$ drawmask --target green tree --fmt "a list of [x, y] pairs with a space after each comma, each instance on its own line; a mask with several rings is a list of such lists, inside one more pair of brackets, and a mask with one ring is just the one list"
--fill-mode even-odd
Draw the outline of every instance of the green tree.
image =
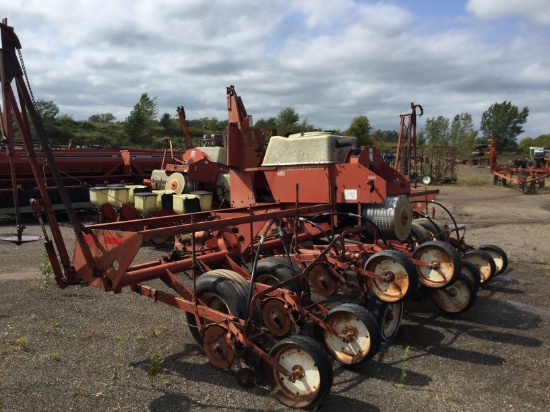
[[352, 121], [348, 130], [347, 134], [351, 136], [355, 136], [359, 142], [361, 146], [370, 145], [373, 143], [373, 139], [370, 137], [371, 127], [369, 120], [366, 116], [356, 116]]
[[436, 118], [427, 118], [424, 129], [425, 136], [429, 144], [448, 145], [449, 141], [449, 130], [450, 120], [440, 115]]
[[116, 119], [114, 115], [110, 113], [105, 113], [101, 114], [95, 114], [89, 117], [88, 120], [90, 123], [109, 124], [113, 124]]
[[158, 111], [156, 101], [156, 97], [152, 99], [149, 97], [147, 93], [142, 93], [140, 100], [134, 107], [130, 114], [125, 121], [125, 131], [132, 142], [140, 143], [143, 142], [143, 137], [151, 132], [154, 126], [156, 126], [156, 118]]
[[52, 101], [47, 101], [43, 99], [37, 99], [36, 102], [36, 106], [39, 116], [45, 121], [50, 120], [54, 120], [58, 115], [60, 111], [58, 106]]
[[386, 130], [376, 129], [375, 131], [371, 133], [372, 135], [376, 136], [382, 140], [384, 142], [391, 142], [396, 143], [398, 140], [399, 133], [397, 131], [393, 130]]
[[458, 147], [460, 153], [464, 155], [468, 152], [474, 151], [475, 141], [478, 133], [474, 128], [471, 114], [467, 113], [456, 114], [450, 126], [449, 139], [450, 146]]
[[276, 128], [277, 126], [277, 118], [275, 117], [270, 117], [267, 119], [261, 118], [255, 122], [254, 127], [262, 129], [269, 129]]
[[218, 128], [219, 123], [220, 123], [216, 117], [211, 117], [213, 118], [210, 118], [207, 124], [207, 129], [212, 132], [221, 131]]
[[294, 109], [290, 107], [286, 107], [280, 111], [277, 117], [277, 127], [279, 135], [285, 135], [285, 134], [298, 132], [298, 127], [299, 115]]
[[206, 130], [208, 129], [208, 125], [209, 119], [208, 117], [204, 117], [202, 118], [189, 120], [187, 121], [189, 129], [190, 128], [192, 128]]
[[419, 129], [421, 130], [417, 130], [416, 135], [417, 147], [422, 147], [426, 146], [427, 142], [426, 133], [425, 134], [425, 129]]
[[529, 112], [528, 107], [524, 107], [521, 111], [509, 101], [505, 101], [502, 103], [496, 103], [490, 106], [489, 109], [482, 114], [480, 129], [485, 139], [490, 139], [494, 131], [497, 141], [497, 150], [508, 151], [514, 151], [517, 147], [516, 137], [523, 133], [522, 125], [526, 123]]
[[159, 121], [160, 126], [163, 128], [164, 134], [169, 135], [175, 134], [178, 130], [179, 121], [177, 120], [175, 116], [172, 116], [168, 113], [164, 113], [160, 120]]
[[276, 134], [280, 134], [278, 133], [277, 124], [277, 118], [272, 116], [267, 119], [261, 118], [255, 122], [254, 127], [261, 129], [263, 132], [264, 138], [268, 138], [271, 137], [272, 133], [273, 130], [277, 130]]
[[289, 107], [282, 109], [279, 113], [277, 117], [277, 122], [279, 125], [288, 126], [292, 126], [296, 125], [299, 120], [300, 117], [298, 113], [293, 108]]
[[519, 142], [518, 146], [518, 150], [524, 153], [528, 154], [530, 145], [531, 146], [535, 146], [533, 144], [533, 138], [529, 137], [525, 137]]
[[56, 127], [56, 119], [58, 116], [60, 111], [58, 106], [52, 101], [47, 101], [43, 99], [37, 99], [36, 102], [36, 108], [39, 115], [42, 121], [43, 128], [49, 142], [52, 146], [60, 144], [64, 144], [67, 136], [60, 134]]

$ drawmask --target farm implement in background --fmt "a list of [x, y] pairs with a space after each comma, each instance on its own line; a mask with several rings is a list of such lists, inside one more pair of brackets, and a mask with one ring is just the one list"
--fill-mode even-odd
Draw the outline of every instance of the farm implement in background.
[[493, 181], [495, 185], [500, 183], [504, 186], [508, 186], [517, 185], [520, 190], [525, 194], [530, 193], [535, 193], [537, 188], [543, 188], [545, 184], [545, 180], [550, 176], [550, 149], [546, 149], [542, 147], [530, 147], [530, 160], [520, 160], [514, 161], [512, 166], [505, 166], [499, 165], [497, 160], [496, 139], [493, 133], [490, 145], [490, 171], [493, 176]]

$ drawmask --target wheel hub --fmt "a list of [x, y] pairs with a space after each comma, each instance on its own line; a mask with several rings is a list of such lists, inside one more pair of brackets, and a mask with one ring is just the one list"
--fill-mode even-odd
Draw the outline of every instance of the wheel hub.
[[383, 280], [389, 283], [391, 283], [395, 281], [396, 280], [396, 276], [394, 272], [390, 271], [386, 271], [383, 276]]
[[450, 288], [445, 289], [445, 292], [448, 296], [452, 298], [456, 298], [458, 296], [458, 292], [457, 291], [454, 287], [450, 287]]
[[441, 265], [442, 264], [438, 261], [435, 261], [435, 260], [431, 262], [430, 268], [436, 270], [440, 269]]
[[343, 332], [342, 337], [343, 341], [347, 343], [356, 340], [358, 331], [356, 330], [358, 329], [350, 328], [346, 328]]
[[294, 365], [292, 369], [292, 380], [295, 381], [301, 379], [303, 379], [305, 376], [305, 372], [304, 368], [300, 365]]

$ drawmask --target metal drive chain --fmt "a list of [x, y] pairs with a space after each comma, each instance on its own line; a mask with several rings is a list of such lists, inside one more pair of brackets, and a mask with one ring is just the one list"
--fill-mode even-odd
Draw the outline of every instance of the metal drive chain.
[[38, 120], [38, 124], [36, 126], [40, 129], [45, 137], [45, 131], [41, 116], [37, 106], [28, 77], [22, 54], [21, 49], [16, 49], [18, 53], [20, 65], [24, 75], [26, 84], [31, 100], [32, 104]]
[[22, 54], [21, 49], [16, 49], [18, 53], [19, 57], [20, 64], [25, 78], [26, 83], [32, 102], [34, 108], [37, 113], [38, 113], [35, 100], [34, 97], [28, 77]]

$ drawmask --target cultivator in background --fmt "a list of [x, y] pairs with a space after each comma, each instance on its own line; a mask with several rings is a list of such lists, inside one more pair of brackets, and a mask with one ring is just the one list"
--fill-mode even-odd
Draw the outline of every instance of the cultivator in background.
[[407, 114], [400, 114], [400, 128], [395, 158], [391, 163], [397, 171], [408, 177], [414, 183], [421, 183], [427, 185], [432, 183], [433, 178], [427, 169], [427, 165], [426, 160], [423, 155], [419, 155], [417, 149], [416, 126], [417, 119], [416, 109], [420, 109], [419, 117], [423, 115], [423, 110], [422, 106], [411, 103], [411, 112]]
[[427, 151], [426, 162], [426, 168], [428, 171], [428, 175], [432, 178], [432, 182], [447, 183], [456, 183], [457, 179], [456, 167], [457, 165], [457, 148], [437, 145], [431, 145]]
[[[248, 387], [261, 377], [276, 389], [276, 398], [290, 407], [309, 408], [318, 405], [331, 390], [333, 371], [327, 353], [342, 364], [351, 365], [367, 361], [375, 355], [382, 339], [390, 339], [398, 330], [403, 312], [403, 300], [431, 296], [437, 306], [447, 313], [461, 313], [473, 304], [477, 290], [473, 282], [481, 283], [483, 268], [496, 269], [494, 257], [466, 244], [455, 221], [446, 228], [434, 221], [428, 210], [438, 190], [412, 190], [409, 179], [384, 163], [380, 154], [372, 145], [360, 149], [356, 139], [327, 132], [318, 132], [272, 137], [266, 147], [261, 130], [255, 128], [233, 86], [227, 88], [228, 127], [224, 145], [214, 152], [189, 146], [182, 159], [163, 169], [164, 175], [147, 183], [164, 185], [164, 189], [115, 187], [95, 189], [99, 207], [113, 206], [114, 220], [82, 227], [73, 211], [22, 73], [16, 53], [21, 44], [5, 20], [2, 26], [2, 124], [9, 145], [13, 140], [12, 120], [18, 124], [41, 197], [30, 202], [43, 227], [46, 249], [59, 287], [82, 283], [118, 293], [127, 286], [134, 292], [185, 311], [192, 335], [216, 368], [233, 370], [240, 385]], [[72, 261], [64, 243], [31, 143], [31, 122], [35, 128], [75, 232], [76, 240]], [[172, 211], [154, 216], [152, 212], [123, 216], [125, 206], [139, 210], [126, 196], [132, 188], [134, 197], [160, 199], [152, 190], [162, 190], [161, 203], [182, 199], [182, 213]], [[174, 249], [157, 260], [142, 263], [137, 256], [145, 240], [174, 238]], [[213, 210], [196, 194], [186, 192], [188, 186], [218, 198], [218, 208]], [[345, 303], [335, 306], [326, 299], [340, 290]], [[502, 261], [506, 255], [493, 248], [487, 249]], [[44, 226], [42, 215], [46, 215], [53, 241]], [[104, 195], [119, 202], [114, 205], [99, 198]], [[183, 192], [174, 196], [172, 184]], [[456, 230], [456, 239], [448, 235]], [[471, 279], [464, 271], [469, 267]]]
[[428, 186], [434, 182], [447, 183], [452, 183], [456, 182], [456, 148], [435, 145], [431, 145], [426, 152], [422, 149], [418, 151], [416, 141], [416, 108], [420, 109], [420, 117], [423, 113], [422, 106], [411, 103], [411, 113], [400, 115], [400, 129], [395, 159], [393, 164], [397, 170], [409, 178], [414, 184], [421, 183]]
[[543, 188], [545, 183], [545, 179], [550, 177], [550, 151], [543, 148], [530, 147], [530, 152], [531, 159], [526, 161], [520, 161], [516, 162], [511, 166], [500, 166], [497, 161], [496, 138], [493, 133], [490, 146], [490, 170], [493, 175], [493, 181], [495, 185], [500, 183], [504, 186], [518, 185], [516, 186], [525, 193], [535, 193], [537, 188]]

